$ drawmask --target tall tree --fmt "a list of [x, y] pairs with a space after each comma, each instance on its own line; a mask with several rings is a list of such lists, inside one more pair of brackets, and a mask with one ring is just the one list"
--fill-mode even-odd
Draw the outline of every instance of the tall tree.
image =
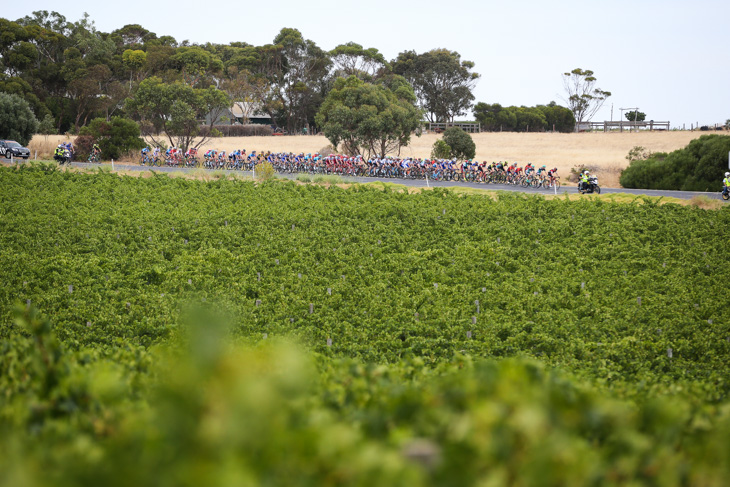
[[453, 121], [455, 117], [464, 115], [472, 105], [474, 98], [472, 92], [480, 75], [472, 71], [475, 65], [472, 61], [462, 61], [458, 52], [441, 49], [435, 49], [419, 55], [413, 51], [402, 52], [391, 64], [394, 73], [404, 76], [413, 86], [420, 105], [425, 111], [429, 121], [434, 122], [442, 122]]
[[[151, 77], [142, 81], [133, 97], [127, 100], [126, 109], [144, 122], [151, 124], [168, 139], [169, 144], [186, 150], [190, 147], [199, 147], [207, 140], [208, 136], [198, 137], [200, 125], [199, 120], [212, 113], [217, 113], [230, 107], [230, 100], [224, 92], [213, 87], [197, 89], [181, 82], [167, 84], [157, 77]], [[145, 134], [155, 145], [161, 145], [161, 140], [149, 128]], [[210, 116], [211, 127], [217, 116]]]
[[388, 68], [388, 64], [383, 55], [376, 48], [370, 48], [366, 49], [362, 46], [353, 42], [349, 42], [345, 44], [339, 45], [329, 52], [331, 58], [335, 67], [335, 76], [347, 77], [354, 75], [367, 81], [374, 79], [377, 73]]
[[323, 130], [326, 136], [335, 147], [341, 146], [345, 152], [353, 155], [362, 154], [368, 157], [373, 154], [384, 155], [394, 152], [399, 154], [401, 147], [408, 145], [411, 135], [420, 126], [421, 112], [415, 105], [416, 98], [410, 86], [404, 78], [398, 76], [375, 84], [366, 83], [353, 75], [348, 78], [338, 78], [316, 117], [317, 123]]
[[17, 76], [32, 66], [38, 55], [35, 45], [31, 42], [32, 38], [31, 33], [23, 26], [15, 22], [0, 18], [0, 73], [6, 73], [12, 76]]
[[83, 17], [78, 21], [70, 24], [70, 32], [69, 40], [72, 46], [76, 48], [81, 53], [81, 57], [87, 65], [104, 64], [108, 65], [116, 50], [116, 46], [113, 40], [96, 30], [94, 22], [90, 19], [89, 15], [85, 13]]
[[74, 127], [77, 132], [79, 127], [85, 124], [94, 110], [102, 108], [104, 96], [102, 88], [109, 80], [111, 73], [108, 67], [104, 65], [95, 65], [87, 69], [83, 70], [84, 74], [83, 76], [74, 77], [68, 84], [68, 95], [73, 103], [74, 117]]
[[274, 40], [274, 46], [265, 49], [262, 69], [270, 74], [271, 90], [267, 97], [265, 106], [275, 118], [283, 122], [290, 132], [297, 131], [312, 122], [324, 98], [331, 62], [328, 55], [311, 40], [306, 40], [297, 29], [283, 28]]
[[595, 87], [597, 80], [593, 71], [577, 68], [569, 72], [563, 73], [563, 81], [567, 96], [565, 100], [569, 108], [572, 112], [577, 123], [586, 121], [590, 121], [595, 114], [603, 105], [606, 99], [611, 96], [611, 92], [605, 91]]
[[147, 61], [147, 52], [139, 50], [126, 49], [123, 53], [122, 57], [124, 66], [130, 72], [129, 84], [131, 90], [133, 78], [139, 79], [141, 72]]
[[[37, 53], [31, 67], [25, 70], [22, 76], [32, 85], [34, 93], [49, 110], [57, 121], [57, 128], [59, 132], [67, 130], [73, 122], [73, 113], [70, 109], [71, 103], [68, 97], [68, 78], [65, 70], [66, 54], [68, 49], [73, 47], [70, 39], [72, 25], [61, 13], [42, 11], [34, 11], [32, 16], [27, 16], [18, 20], [19, 25], [24, 26], [29, 36], [29, 41], [35, 48]], [[79, 52], [77, 57], [82, 56], [77, 48], [73, 53]]]
[[221, 89], [225, 91], [231, 99], [232, 103], [240, 109], [245, 123], [249, 122], [248, 121], [259, 108], [263, 106], [262, 102], [270, 88], [268, 81], [261, 75], [255, 75], [246, 69], [240, 70], [235, 66], [231, 66], [228, 70], [228, 77], [221, 82]]

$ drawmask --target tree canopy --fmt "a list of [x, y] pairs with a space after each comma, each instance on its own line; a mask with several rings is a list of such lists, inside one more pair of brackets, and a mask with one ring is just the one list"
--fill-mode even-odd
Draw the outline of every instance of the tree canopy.
[[411, 83], [415, 91], [420, 106], [424, 109], [429, 121], [434, 122], [442, 122], [453, 121], [455, 117], [463, 115], [471, 108], [474, 98], [472, 91], [481, 75], [472, 71], [475, 65], [470, 61], [462, 61], [459, 53], [445, 49], [435, 49], [419, 55], [414, 51], [401, 52], [392, 63], [393, 72], [403, 76]]
[[[101, 117], [109, 121], [115, 116], [132, 117], [142, 125], [143, 132], [155, 140], [185, 145], [196, 131], [193, 119], [200, 121], [208, 115], [201, 112], [205, 104], [191, 102], [192, 90], [217, 90], [218, 102], [226, 98], [240, 109], [245, 120], [255, 113], [266, 113], [275, 125], [294, 133], [316, 124], [316, 116], [337, 80], [354, 76], [365, 82], [393, 91], [407, 88], [429, 121], [451, 121], [468, 113], [474, 102], [473, 90], [480, 76], [471, 61], [463, 60], [458, 52], [445, 49], [435, 49], [427, 52], [403, 51], [394, 60], [387, 60], [378, 49], [353, 42], [343, 42], [327, 52], [295, 28], [282, 28], [268, 44], [256, 45], [243, 42], [193, 44], [151, 31], [139, 24], [128, 24], [108, 33], [99, 31], [88, 14], [75, 22], [54, 11], [40, 10], [15, 21], [0, 18], [0, 92], [11, 93], [25, 99], [38, 120], [51, 115], [56, 132], [77, 132], [93, 119]], [[168, 103], [165, 96], [157, 99], [163, 104], [153, 109], [149, 91], [152, 86], [163, 89], [168, 93], [180, 93], [181, 99]], [[215, 111], [221, 107], [216, 103], [209, 104]]]
[[631, 111], [624, 114], [626, 119], [629, 121], [634, 122], [638, 122], [645, 121], [647, 115], [643, 112]]
[[362, 46], [353, 42], [339, 45], [329, 53], [335, 67], [335, 73], [337, 76], [346, 77], [353, 75], [365, 80], [373, 80], [379, 72], [387, 71], [389, 66], [383, 55], [376, 48], [370, 48], [366, 49]]
[[[190, 146], [199, 147], [206, 141], [208, 137], [201, 137], [193, 144], [195, 137], [199, 135], [200, 124], [198, 120], [213, 112], [223, 110], [230, 107], [230, 99], [224, 92], [213, 87], [203, 88], [194, 88], [182, 82], [166, 84], [159, 78], [154, 77], [146, 79], [142, 82], [132, 98], [127, 100], [126, 108], [131, 113], [139, 117], [147, 125], [146, 135], [159, 145], [161, 141], [155, 138], [155, 131], [150, 130], [151, 126], [168, 139], [169, 144], [187, 150]], [[211, 119], [210, 125], [214, 124]]]
[[595, 114], [602, 106], [607, 98], [611, 96], [611, 93], [600, 89], [595, 86], [597, 81], [593, 71], [577, 68], [563, 74], [564, 87], [567, 94], [566, 103], [573, 114], [577, 123], [586, 121], [590, 121]]
[[480, 122], [482, 130], [491, 131], [544, 132], [542, 131], [572, 132], [575, 128], [575, 119], [572, 112], [568, 108], [560, 106], [553, 101], [546, 105], [539, 105], [535, 107], [516, 106], [502, 107], [499, 103], [491, 104], [479, 102], [474, 109], [474, 117]]
[[337, 79], [316, 117], [317, 123], [335, 148], [342, 147], [343, 151], [352, 155], [384, 155], [394, 152], [399, 153], [401, 147], [408, 144], [412, 133], [420, 126], [421, 112], [415, 105], [415, 95], [405, 79], [397, 76], [375, 83], [368, 83], [352, 75], [346, 79], [342, 78]]

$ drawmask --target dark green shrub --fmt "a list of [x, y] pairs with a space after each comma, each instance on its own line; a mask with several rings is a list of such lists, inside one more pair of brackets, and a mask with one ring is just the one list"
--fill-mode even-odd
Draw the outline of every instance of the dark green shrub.
[[98, 143], [102, 151], [102, 159], [119, 159], [121, 155], [133, 150], [143, 148], [146, 144], [140, 137], [140, 129], [138, 124], [131, 120], [120, 117], [113, 117], [110, 121], [100, 118], [96, 118], [88, 125], [82, 128], [80, 134], [83, 135], [93, 136], [94, 142]]
[[38, 127], [38, 122], [27, 101], [17, 95], [0, 92], [0, 138], [14, 140], [23, 146], [27, 146]]
[[439, 139], [435, 141], [432, 147], [431, 158], [436, 159], [447, 159], [451, 157], [451, 148], [443, 139]]
[[730, 152], [730, 136], [712, 134], [703, 136], [693, 141], [686, 147], [668, 154], [664, 153], [651, 154], [648, 158], [634, 160], [621, 174], [620, 183], [623, 187], [632, 188], [697, 191], [720, 191], [723, 174], [728, 169], [728, 152]]
[[78, 161], [86, 161], [88, 157], [92, 150], [94, 142], [94, 137], [89, 135], [80, 135], [75, 139], [74, 144], [75, 154], [74, 158]]
[[451, 149], [451, 157], [455, 157], [459, 160], [470, 159], [474, 158], [476, 151], [476, 146], [470, 135], [460, 128], [456, 127], [452, 127], [445, 130], [442, 139]]

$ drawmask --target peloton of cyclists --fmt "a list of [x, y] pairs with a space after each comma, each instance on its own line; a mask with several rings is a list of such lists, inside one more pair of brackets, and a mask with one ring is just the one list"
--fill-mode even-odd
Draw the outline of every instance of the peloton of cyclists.
[[[552, 188], [558, 179], [558, 168], [548, 169], [546, 165], [538, 167], [531, 162], [526, 163], [523, 167], [515, 162], [495, 161], [491, 162], [466, 159], [460, 162], [455, 159], [441, 159], [383, 156], [375, 154], [366, 159], [361, 155], [353, 156], [334, 154], [323, 156], [318, 153], [298, 153], [286, 152], [278, 153], [253, 151], [249, 153], [244, 149], [236, 149], [229, 152], [221, 151], [211, 148], [204, 153], [206, 168], [230, 168], [251, 170], [251, 168], [265, 161], [273, 165], [276, 171], [285, 172], [318, 172], [354, 176], [368, 176], [422, 178], [445, 180], [460, 179], [471, 181], [489, 183], [525, 184], [525, 178], [529, 176], [536, 187]], [[173, 145], [165, 151], [167, 161], [184, 162], [188, 167], [196, 162], [197, 150], [190, 148], [185, 153]], [[161, 152], [160, 147], [145, 147], [141, 152], [141, 163], [158, 160]], [[580, 189], [588, 180], [588, 174], [580, 173]], [[62, 144], [59, 149], [67, 150], [66, 145]]]

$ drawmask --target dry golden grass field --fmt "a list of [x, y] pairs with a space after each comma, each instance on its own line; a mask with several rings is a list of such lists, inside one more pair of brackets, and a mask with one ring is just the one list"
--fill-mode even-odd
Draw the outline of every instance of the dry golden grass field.
[[[626, 154], [635, 146], [642, 146], [653, 152], [668, 152], [685, 147], [690, 141], [708, 133], [697, 131], [670, 131], [665, 132], [613, 133], [573, 133], [569, 134], [537, 133], [486, 133], [472, 134], [477, 147], [476, 160], [517, 162], [521, 165], [530, 162], [539, 166], [557, 167], [563, 177], [567, 176], [571, 168], [584, 164], [597, 174], [603, 187], [619, 187], [618, 180], [620, 172], [627, 165]], [[209, 140], [201, 149], [214, 148], [229, 152], [236, 149], [279, 152], [315, 153], [329, 145], [329, 140], [321, 136], [286, 136], [218, 138]], [[401, 156], [428, 157], [433, 143], [441, 136], [436, 134], [425, 134], [420, 137], [413, 137], [410, 146], [402, 150]], [[40, 157], [49, 158], [59, 140], [70, 140], [64, 136], [36, 136], [29, 145], [32, 155], [37, 149]]]

